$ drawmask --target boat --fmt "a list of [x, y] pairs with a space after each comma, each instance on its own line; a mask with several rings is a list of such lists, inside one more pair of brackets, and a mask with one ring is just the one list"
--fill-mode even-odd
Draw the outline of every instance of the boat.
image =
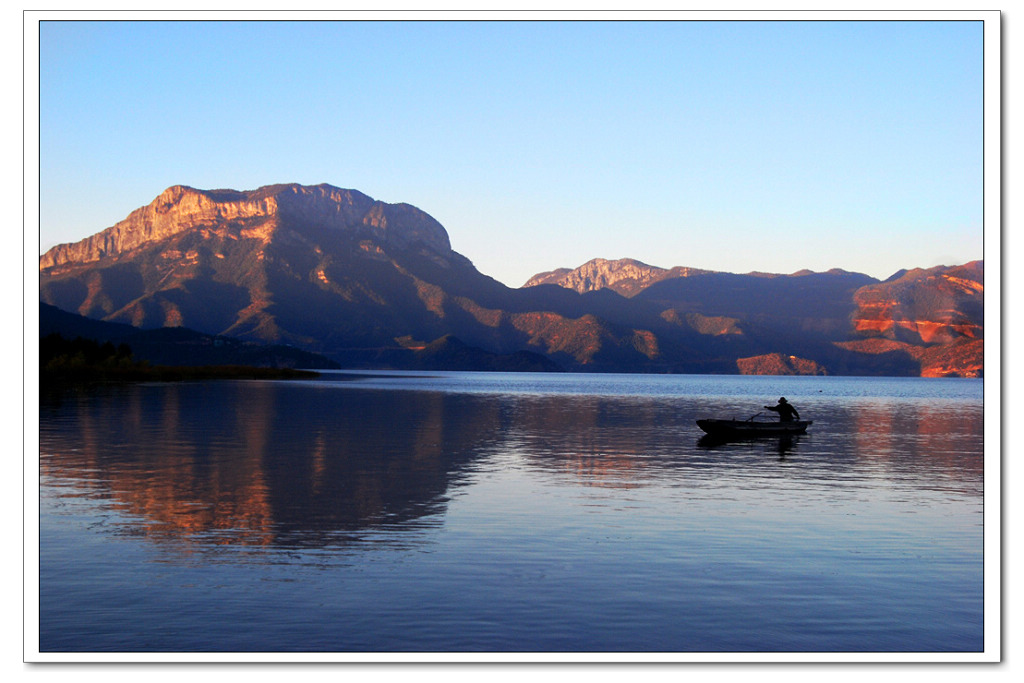
[[801, 420], [785, 422], [779, 421], [756, 421], [751, 418], [747, 420], [723, 419], [697, 419], [697, 424], [703, 431], [710, 435], [720, 437], [752, 437], [803, 434], [813, 422], [809, 420]]

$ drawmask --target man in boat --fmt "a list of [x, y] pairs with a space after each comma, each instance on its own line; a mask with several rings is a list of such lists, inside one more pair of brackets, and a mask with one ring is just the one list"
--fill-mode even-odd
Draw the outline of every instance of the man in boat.
[[781, 397], [776, 406], [764, 406], [765, 409], [779, 413], [780, 421], [783, 422], [791, 422], [795, 419], [799, 420], [799, 415], [797, 411], [792, 405], [788, 403], [785, 397]]

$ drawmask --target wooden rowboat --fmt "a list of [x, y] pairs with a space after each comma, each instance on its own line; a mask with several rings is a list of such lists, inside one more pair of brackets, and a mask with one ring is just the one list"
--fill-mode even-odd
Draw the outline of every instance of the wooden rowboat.
[[775, 436], [791, 434], [803, 434], [814, 421], [802, 420], [786, 422], [778, 421], [733, 420], [725, 419], [700, 419], [696, 421], [698, 426], [709, 435], [723, 437], [748, 437]]

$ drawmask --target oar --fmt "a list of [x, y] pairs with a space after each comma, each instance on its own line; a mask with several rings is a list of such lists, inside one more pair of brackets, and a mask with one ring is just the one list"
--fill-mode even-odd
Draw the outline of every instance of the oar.
[[763, 411], [759, 412], [747, 419], [747, 421], [753, 421], [753, 419], [763, 414]]

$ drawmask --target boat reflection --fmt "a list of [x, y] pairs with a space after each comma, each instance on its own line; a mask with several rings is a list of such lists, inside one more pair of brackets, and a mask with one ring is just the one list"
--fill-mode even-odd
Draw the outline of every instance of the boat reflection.
[[718, 435], [706, 434], [697, 441], [697, 447], [706, 450], [721, 449], [742, 444], [749, 446], [761, 445], [766, 449], [773, 447], [782, 460], [797, 447], [803, 435], [799, 434], [784, 433], [776, 435]]
[[696, 414], [734, 410], [734, 406], [700, 398], [667, 400], [639, 397], [499, 394], [479, 395], [425, 391], [386, 391], [284, 383], [210, 382], [167, 385], [123, 385], [98, 391], [79, 388], [41, 397], [40, 466], [44, 483], [59, 497], [97, 500], [135, 520], [132, 532], [188, 552], [218, 546], [291, 548], [376, 543], [392, 529], [425, 530], [443, 524], [452, 498], [482, 473], [498, 469], [518, 471], [538, 481], [611, 489], [631, 489], [656, 485], [697, 486], [750, 464], [755, 475], [766, 454], [785, 459], [796, 453], [817, 468], [843, 472], [862, 467], [883, 468], [894, 477], [928, 468], [928, 481], [973, 492], [983, 479], [983, 459], [973, 454], [983, 415], [982, 410], [908, 403], [821, 403], [815, 410], [825, 428], [810, 435], [703, 436], [694, 444]]

